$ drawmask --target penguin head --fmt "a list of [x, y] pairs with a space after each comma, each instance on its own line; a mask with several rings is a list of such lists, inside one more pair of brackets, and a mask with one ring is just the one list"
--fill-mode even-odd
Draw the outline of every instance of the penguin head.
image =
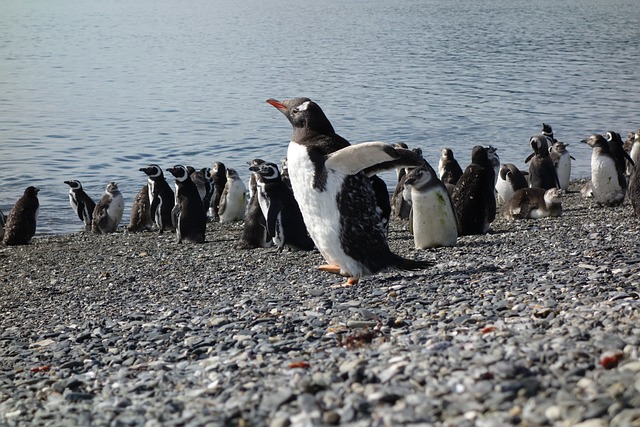
[[81, 190], [82, 188], [82, 184], [77, 180], [69, 180], [63, 182], [69, 186], [71, 190]]
[[560, 141], [555, 141], [549, 150], [551, 152], [561, 153], [565, 153], [567, 151], [566, 148], [569, 145], [565, 143]]
[[226, 177], [226, 169], [225, 165], [221, 162], [213, 162], [210, 174], [212, 178], [222, 178]]
[[561, 203], [563, 191], [561, 189], [557, 188], [554, 187], [547, 190], [544, 194], [544, 199], [546, 204], [548, 205], [553, 204], [557, 204]]
[[553, 141], [553, 130], [551, 126], [545, 123], [542, 123], [542, 134], [547, 137], [552, 139]]
[[604, 137], [607, 141], [611, 143], [612, 142], [622, 145], [623, 143], [620, 134], [616, 132], [612, 131], [607, 131]]
[[118, 186], [116, 182], [112, 181], [108, 183], [105, 189], [105, 193], [112, 195], [119, 192]]
[[594, 134], [592, 135], [586, 139], [581, 141], [582, 142], [588, 144], [590, 147], [602, 149], [608, 151], [608, 143], [606, 139], [600, 134]]
[[250, 167], [257, 166], [265, 162], [265, 160], [259, 158], [255, 158], [248, 162], [247, 163]]
[[407, 177], [405, 181], [406, 186], [411, 186], [420, 191], [428, 186], [433, 180], [437, 178], [434, 171], [430, 168], [424, 166], [420, 166], [422, 167], [417, 167], [407, 173]]
[[189, 179], [189, 173], [186, 167], [182, 165], [176, 165], [173, 167], [166, 170], [171, 173], [175, 178], [177, 182], [183, 182]]
[[158, 177], [162, 177], [163, 175], [162, 169], [156, 164], [152, 164], [145, 167], [138, 169], [143, 172], [148, 176], [152, 178]]
[[543, 135], [535, 135], [530, 138], [530, 145], [536, 155], [543, 157], [547, 156], [549, 151], [547, 137]]
[[492, 167], [487, 151], [484, 147], [480, 146], [474, 146], [472, 150], [472, 163], [483, 167], [487, 167], [491, 168]]
[[453, 160], [454, 159], [454, 155], [452, 150], [449, 148], [442, 148], [441, 151], [441, 157], [445, 159]]
[[286, 116], [294, 128], [307, 129], [323, 134], [334, 133], [333, 127], [319, 105], [307, 98], [296, 98], [288, 100], [280, 101], [273, 99], [266, 100], [268, 103], [276, 108]]
[[40, 189], [34, 186], [30, 186], [26, 188], [24, 192], [24, 196], [33, 197], [37, 197], [38, 193], [39, 193]]
[[265, 182], [272, 181], [276, 181], [281, 179], [280, 173], [276, 164], [268, 162], [266, 162], [259, 165], [250, 167], [250, 170], [258, 174], [262, 177]]
[[226, 176], [228, 180], [239, 179], [239, 175], [236, 170], [231, 168], [227, 168], [226, 171]]

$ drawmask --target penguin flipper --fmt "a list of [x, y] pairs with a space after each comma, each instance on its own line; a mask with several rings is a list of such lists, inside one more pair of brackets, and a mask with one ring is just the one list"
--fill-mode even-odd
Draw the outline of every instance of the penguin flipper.
[[77, 203], [77, 212], [76, 210], [77, 215], [81, 221], [84, 221], [84, 217], [83, 217], [85, 210], [85, 206], [84, 202], [78, 200]]
[[218, 208], [218, 215], [223, 215], [225, 211], [227, 203], [227, 199], [228, 189], [225, 185], [225, 187], [220, 197]]
[[534, 153], [536, 152], [532, 153], [525, 159], [525, 163], [527, 163], [534, 157], [536, 153]]
[[381, 142], [368, 142], [349, 146], [329, 154], [325, 163], [326, 167], [343, 173], [347, 175], [354, 175], [366, 169], [380, 164], [397, 160], [400, 156], [395, 148], [388, 144]]

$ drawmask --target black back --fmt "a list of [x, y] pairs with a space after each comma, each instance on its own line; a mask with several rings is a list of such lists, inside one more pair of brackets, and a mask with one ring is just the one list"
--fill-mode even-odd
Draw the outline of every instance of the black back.
[[29, 186], [25, 190], [23, 194], [17, 201], [11, 210], [6, 220], [3, 240], [6, 245], [22, 245], [29, 244], [36, 232], [37, 213], [39, 206], [39, 201], [37, 196], [39, 189], [33, 186]]

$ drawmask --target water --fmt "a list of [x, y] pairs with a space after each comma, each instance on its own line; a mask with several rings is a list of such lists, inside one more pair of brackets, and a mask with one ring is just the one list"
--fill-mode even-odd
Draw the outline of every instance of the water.
[[291, 129], [285, 118], [264, 100], [308, 96], [321, 105], [339, 133], [351, 141], [383, 140], [423, 147], [426, 159], [436, 166], [440, 147], [451, 146], [463, 167], [468, 164], [472, 145], [496, 145], [502, 160], [525, 168], [529, 137], [540, 131], [542, 122], [551, 123], [557, 138], [566, 142], [575, 159], [573, 177], [588, 177], [590, 149], [579, 141], [593, 132], [619, 131], [623, 135], [640, 127], [637, 104], [640, 91], [640, 31], [636, 21], [640, 6], [636, 0], [496, 1], [431, 0], [367, 1], [202, 0], [182, 1], [162, 0], [79, 2], [71, 0], [21, 0], [0, 5], [0, 208], [6, 213], [28, 185], [41, 186], [38, 234], [65, 233], [83, 228], [68, 205], [66, 179], [79, 179], [93, 198], [98, 201], [108, 180], [117, 180], [125, 197], [127, 217], [131, 201], [146, 179], [138, 168], [156, 162], [164, 168], [181, 163], [204, 167], [217, 160], [240, 170], [242, 178], [247, 179], [246, 161], [257, 156], [278, 162], [284, 157]]

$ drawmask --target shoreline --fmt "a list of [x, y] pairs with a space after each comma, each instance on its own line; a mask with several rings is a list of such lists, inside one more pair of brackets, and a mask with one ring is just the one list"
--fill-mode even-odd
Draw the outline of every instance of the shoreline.
[[629, 203], [617, 208], [600, 208], [579, 196], [581, 181], [574, 181], [563, 201], [562, 217], [510, 222], [497, 218], [488, 235], [460, 237], [457, 247], [415, 251], [405, 222], [392, 222], [389, 241], [396, 254], [433, 261], [431, 269], [413, 272], [387, 271], [364, 279], [354, 288], [332, 288], [341, 278], [314, 269], [322, 260], [318, 252], [277, 252], [273, 249], [235, 250], [241, 224], [208, 223], [206, 244], [179, 245], [172, 233], [67, 234], [35, 237], [31, 246], [0, 247], [0, 326], [0, 423], [8, 425], [188, 425], [270, 425], [399, 425], [411, 423], [440, 426], [507, 425], [552, 425], [625, 426], [640, 421], [640, 356], [640, 264], [640, 226]]

